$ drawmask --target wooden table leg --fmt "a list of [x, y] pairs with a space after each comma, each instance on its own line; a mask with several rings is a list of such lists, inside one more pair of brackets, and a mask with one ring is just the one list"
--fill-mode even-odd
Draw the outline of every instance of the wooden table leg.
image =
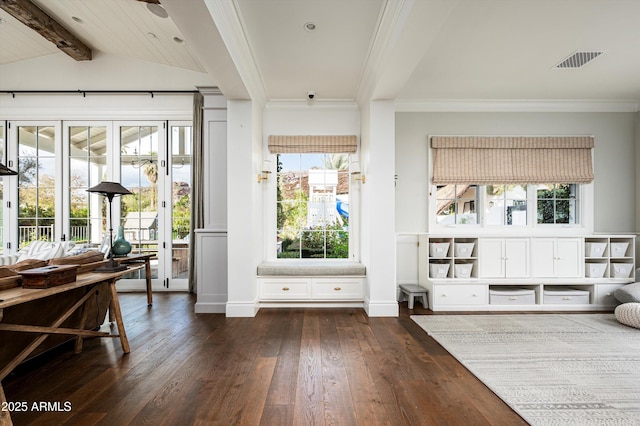
[[151, 271], [150, 260], [148, 257], [145, 261], [146, 286], [147, 290], [147, 296], [148, 306], [151, 306], [153, 302], [152, 299], [152, 292], [151, 275]]
[[113, 315], [115, 319], [121, 343], [122, 348], [124, 353], [130, 353], [130, 348], [123, 322], [116, 286], [116, 280], [110, 280], [109, 285], [111, 294], [111, 298], [110, 311], [113, 311]]
[[6, 400], [6, 399], [3, 388], [1, 382], [0, 384], [0, 426], [12, 426], [13, 424], [10, 416], [10, 412], [8, 411], [4, 411]]

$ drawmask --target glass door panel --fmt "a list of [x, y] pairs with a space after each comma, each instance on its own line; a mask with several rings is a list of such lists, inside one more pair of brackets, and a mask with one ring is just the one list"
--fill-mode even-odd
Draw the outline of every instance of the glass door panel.
[[67, 137], [67, 146], [69, 163], [68, 174], [68, 230], [65, 237], [79, 245], [85, 245], [92, 248], [99, 248], [108, 235], [106, 218], [108, 217], [107, 204], [104, 197], [89, 196], [88, 189], [107, 179], [107, 126], [72, 126], [68, 126]]
[[192, 130], [191, 126], [172, 125], [170, 133], [170, 162], [171, 166], [169, 180], [171, 187], [170, 199], [172, 208], [170, 214], [171, 218], [169, 222], [171, 229], [171, 273], [168, 287], [188, 289], [189, 261], [190, 244], [189, 235], [191, 212], [191, 188]]
[[17, 131], [18, 157], [18, 240], [19, 249], [35, 240], [55, 241], [55, 225], [56, 203], [55, 190], [56, 174], [55, 141], [56, 130], [54, 126], [19, 126]]
[[[129, 125], [119, 127], [120, 143], [120, 183], [134, 193], [120, 198], [120, 215], [125, 237], [132, 245], [132, 254], [138, 253], [153, 254], [156, 259], [151, 262], [153, 279], [159, 279], [158, 252], [158, 210], [159, 194], [158, 190], [159, 168], [158, 158], [160, 143], [160, 138], [164, 139], [164, 135], [159, 133], [159, 126], [147, 126]], [[139, 271], [128, 275], [141, 279], [144, 272]]]

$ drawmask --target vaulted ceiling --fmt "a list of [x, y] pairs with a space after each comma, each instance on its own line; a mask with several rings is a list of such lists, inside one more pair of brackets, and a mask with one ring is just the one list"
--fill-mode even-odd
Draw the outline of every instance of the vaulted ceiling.
[[[146, 0], [30, 0], [92, 50], [93, 60], [76, 61], [4, 10], [0, 10], [0, 90], [128, 88], [126, 77], [148, 75], [149, 89], [191, 89], [201, 85], [218, 86], [228, 98], [261, 100], [304, 100], [308, 91], [315, 91], [317, 100], [344, 100], [393, 99], [409, 102], [436, 102], [444, 100], [562, 100], [625, 101], [638, 106], [640, 96], [640, 0], [218, 0], [159, 0], [169, 16], [163, 19], [151, 12]], [[603, 52], [582, 67], [559, 69], [554, 67], [575, 52]], [[96, 61], [103, 70], [111, 62], [123, 61], [127, 73], [100, 73]], [[39, 69], [40, 79], [23, 72], [28, 63]], [[94, 82], [86, 77], [93, 72], [100, 76]], [[25, 0], [0, 0], [0, 5]], [[152, 78], [157, 73], [171, 77]], [[73, 86], [83, 81], [84, 87]]]

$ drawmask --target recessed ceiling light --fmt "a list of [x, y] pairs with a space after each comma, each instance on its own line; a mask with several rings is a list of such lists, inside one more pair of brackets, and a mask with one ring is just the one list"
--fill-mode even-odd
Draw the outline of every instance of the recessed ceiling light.
[[82, 24], [84, 23], [82, 19], [78, 17], [74, 16], [72, 16], [72, 20], [78, 23]]
[[312, 22], [308, 22], [304, 24], [304, 29], [308, 31], [312, 31], [316, 29], [316, 24]]
[[148, 10], [155, 15], [161, 18], [168, 18], [168, 14], [162, 5], [155, 3], [147, 3], [146, 5]]
[[185, 44], [185, 41], [182, 39], [178, 37], [173, 37], [174, 42], [178, 43], [176, 44], [181, 44], [181, 45]]

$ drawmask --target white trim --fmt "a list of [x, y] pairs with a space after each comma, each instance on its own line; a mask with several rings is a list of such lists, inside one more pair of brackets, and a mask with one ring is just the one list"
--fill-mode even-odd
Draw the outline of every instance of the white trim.
[[373, 302], [366, 299], [364, 308], [366, 312], [369, 317], [399, 317], [399, 305], [396, 300], [392, 301]]
[[299, 110], [307, 108], [319, 109], [344, 110], [344, 109], [351, 110], [358, 110], [359, 108], [356, 102], [349, 100], [326, 100], [321, 100], [308, 101], [292, 100], [273, 100], [266, 103], [265, 110]]
[[[255, 317], [260, 307], [257, 301], [249, 302], [226, 302], [226, 308], [221, 311], [217, 311], [214, 313], [225, 313], [227, 317]], [[205, 311], [200, 311], [198, 306], [203, 304], [196, 303], [195, 313], [202, 313]], [[205, 308], [201, 306], [200, 309]]]
[[564, 100], [560, 99], [534, 100], [517, 100], [483, 99], [455, 100], [450, 99], [434, 100], [406, 100], [399, 99], [395, 101], [395, 112], [636, 112], [640, 111], [640, 102], [633, 100]]

